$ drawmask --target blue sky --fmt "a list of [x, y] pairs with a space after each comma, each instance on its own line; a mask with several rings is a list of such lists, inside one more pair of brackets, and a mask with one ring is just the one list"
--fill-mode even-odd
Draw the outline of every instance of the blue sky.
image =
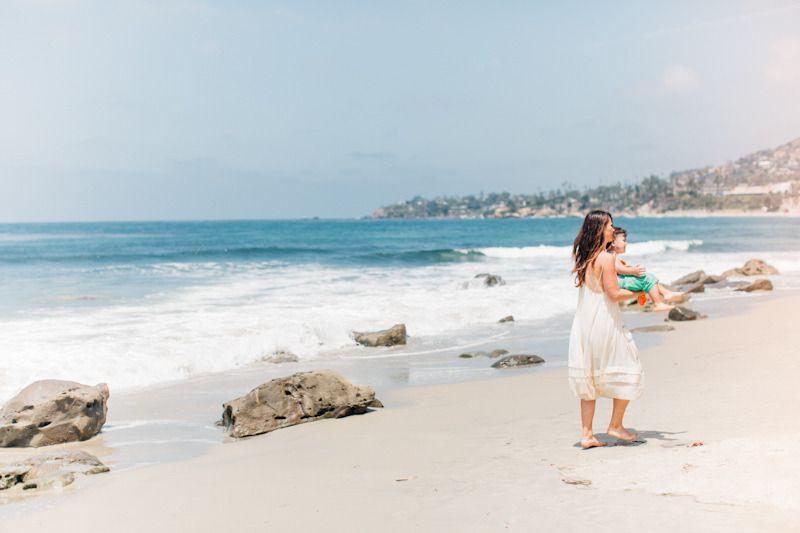
[[592, 186], [725, 161], [800, 137], [800, 1], [643, 2], [297, 1], [293, 2], [2, 0], [0, 7], [0, 221], [338, 217], [363, 216], [378, 206], [417, 195], [464, 194], [485, 191], [536, 192], [569, 183]]

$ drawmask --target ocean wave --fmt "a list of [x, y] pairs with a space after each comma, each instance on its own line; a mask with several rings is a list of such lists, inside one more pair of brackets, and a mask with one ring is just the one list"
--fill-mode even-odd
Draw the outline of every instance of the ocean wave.
[[703, 244], [703, 240], [655, 240], [649, 241], [628, 243], [627, 254], [632, 255], [650, 255], [662, 253], [670, 251], [689, 251], [690, 249], [699, 247]]
[[457, 251], [464, 254], [471, 253], [477, 253], [487, 257], [508, 259], [542, 257], [563, 258], [569, 258], [571, 251], [571, 246], [558, 246], [538, 245], [540, 246], [518, 247], [492, 247], [473, 249], [462, 249]]
[[[481, 254], [487, 257], [506, 259], [543, 258], [570, 258], [572, 246], [559, 246], [539, 245], [524, 247], [492, 247], [472, 249], [459, 249], [458, 252], [463, 253]], [[654, 240], [628, 244], [627, 253], [631, 255], [649, 255], [671, 251], [688, 251], [693, 247], [698, 247], [703, 244], [703, 240]]]
[[127, 251], [114, 251], [98, 252], [90, 251], [68, 254], [40, 254], [12, 255], [0, 256], [0, 263], [50, 263], [65, 264], [86, 262], [97, 263], [131, 264], [156, 262], [217, 261], [261, 260], [298, 257], [321, 258], [336, 252], [328, 249], [312, 247], [262, 246], [248, 246], [244, 247], [216, 247], [163, 251], [145, 251], [138, 253]]
[[417, 250], [397, 252], [377, 252], [361, 258], [377, 263], [386, 262], [393, 263], [391, 262], [403, 263], [413, 265], [458, 262], [480, 261], [485, 259], [486, 255], [480, 251], [474, 250], [446, 249], [432, 249], [428, 250]]

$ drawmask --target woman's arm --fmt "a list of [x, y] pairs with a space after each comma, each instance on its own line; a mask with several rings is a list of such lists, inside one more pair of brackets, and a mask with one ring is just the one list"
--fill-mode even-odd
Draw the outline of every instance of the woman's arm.
[[625, 289], [619, 288], [615, 267], [615, 257], [607, 252], [602, 252], [598, 258], [598, 261], [602, 269], [602, 281], [603, 289], [607, 296], [613, 301], [617, 302], [627, 300], [635, 297], [637, 293]]

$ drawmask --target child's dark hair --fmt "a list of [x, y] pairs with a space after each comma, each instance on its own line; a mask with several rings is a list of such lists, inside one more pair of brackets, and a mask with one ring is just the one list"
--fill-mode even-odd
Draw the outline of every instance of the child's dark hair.
[[614, 247], [614, 241], [618, 235], [623, 235], [627, 238], [627, 232], [624, 228], [620, 227], [615, 227], [614, 230], [613, 237], [612, 241], [608, 243], [607, 247], [607, 251], [613, 251]]

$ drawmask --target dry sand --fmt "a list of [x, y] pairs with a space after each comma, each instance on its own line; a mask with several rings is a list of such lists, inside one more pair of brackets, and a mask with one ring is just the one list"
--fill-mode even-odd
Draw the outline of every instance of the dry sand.
[[[17, 507], [0, 525], [2, 531], [116, 532], [251, 531], [673, 531], [800, 531], [800, 430], [795, 427], [800, 353], [796, 318], [800, 294], [769, 298], [746, 314], [681, 324], [658, 345], [641, 352], [648, 382], [642, 399], [632, 403], [626, 420], [647, 442], [585, 451], [575, 446], [579, 436], [578, 402], [569, 393], [564, 368], [494, 379], [395, 391], [389, 399], [394, 407], [344, 419], [315, 422], [216, 447], [196, 459], [86, 478], [56, 497]], [[608, 420], [610, 401], [600, 399], [594, 428], [602, 437]]]

